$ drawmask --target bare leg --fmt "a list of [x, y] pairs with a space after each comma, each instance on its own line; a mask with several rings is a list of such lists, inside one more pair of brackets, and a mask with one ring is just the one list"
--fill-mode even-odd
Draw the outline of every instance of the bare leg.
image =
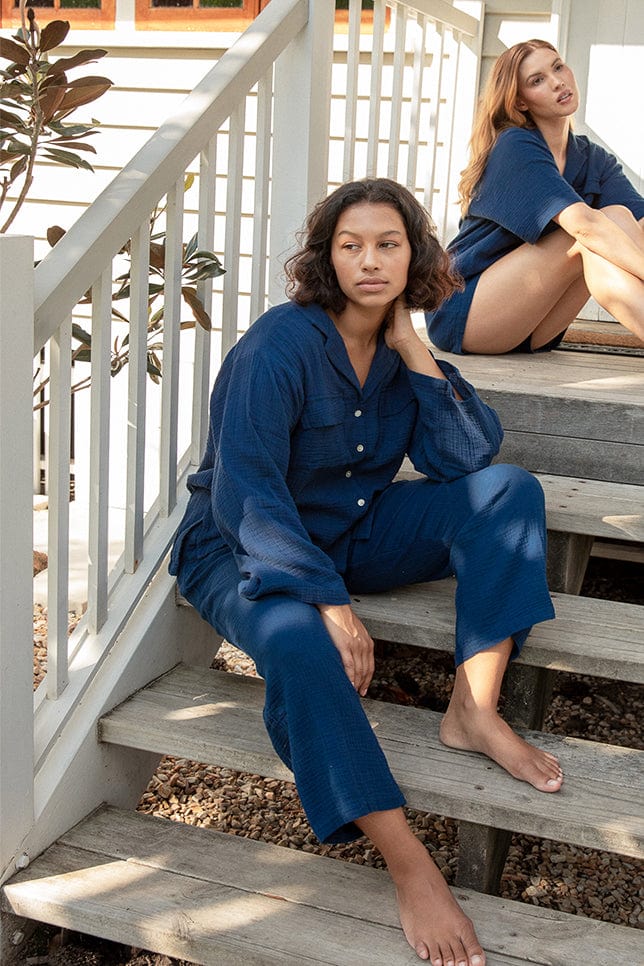
[[515, 734], [498, 713], [497, 706], [503, 677], [512, 648], [511, 638], [493, 647], [478, 653], [457, 668], [454, 687], [449, 706], [441, 724], [440, 739], [448, 746], [484, 753], [516, 778], [528, 782], [542, 792], [556, 792], [562, 787], [563, 775], [560, 765], [554, 756], [531, 745]]
[[411, 831], [401, 808], [387, 811], [373, 812], [355, 821], [357, 825], [382, 853], [396, 887], [400, 919], [406, 938], [421, 960], [431, 961], [432, 966], [485, 966], [485, 954], [477, 939], [473, 925], [455, 900], [442, 875], [423, 845]]
[[[579, 245], [560, 227], [533, 245], [524, 244], [497, 261], [483, 273], [476, 288], [464, 333], [463, 348], [469, 352], [492, 354], [508, 352], [530, 336], [533, 349], [542, 346], [569, 325], [590, 295], [640, 338], [644, 337], [644, 282], [624, 271]], [[604, 209], [605, 214], [622, 227], [625, 232], [644, 245], [644, 229], [625, 208], [614, 206]]]
[[[580, 246], [579, 249], [584, 268], [584, 276], [590, 292], [600, 305], [609, 312], [628, 329], [644, 341], [644, 280], [620, 269], [600, 256]], [[604, 214], [617, 224], [644, 250], [644, 226], [642, 222], [637, 222], [628, 209], [618, 206], [611, 206], [603, 209]]]

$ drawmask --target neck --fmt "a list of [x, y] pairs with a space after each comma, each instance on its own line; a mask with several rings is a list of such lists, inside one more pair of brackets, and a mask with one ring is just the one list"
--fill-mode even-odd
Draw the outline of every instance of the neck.
[[346, 344], [350, 344], [361, 349], [365, 349], [375, 344], [379, 332], [388, 310], [364, 311], [352, 307], [340, 313], [328, 312]]
[[569, 118], [561, 118], [548, 123], [540, 123], [537, 125], [553, 155], [556, 161], [565, 164], [569, 132], [570, 132], [570, 122]]

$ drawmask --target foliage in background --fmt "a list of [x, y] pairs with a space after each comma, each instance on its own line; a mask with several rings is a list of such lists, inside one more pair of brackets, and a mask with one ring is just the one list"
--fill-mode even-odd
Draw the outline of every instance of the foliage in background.
[[[50, 63], [48, 53], [66, 39], [70, 29], [68, 21], [55, 20], [40, 29], [31, 8], [26, 9], [26, 0], [20, 0], [22, 27], [12, 39], [0, 38], [0, 58], [10, 61], [8, 68], [0, 69], [0, 105], [2, 109], [0, 128], [0, 208], [10, 199], [13, 207], [0, 232], [8, 231], [32, 187], [36, 160], [93, 171], [91, 164], [77, 152], [96, 154], [96, 149], [85, 139], [97, 133], [95, 119], [90, 123], [68, 123], [64, 120], [76, 109], [101, 97], [113, 84], [105, 77], [91, 76], [69, 81], [67, 74], [71, 69], [92, 63], [106, 55], [105, 49], [86, 49]], [[163, 298], [165, 287], [165, 234], [157, 225], [166, 208], [157, 205], [150, 218], [151, 240], [149, 258], [147, 364], [149, 378], [158, 383], [162, 373]], [[179, 322], [182, 329], [199, 324], [208, 331], [211, 327], [211, 319], [197, 293], [197, 282], [221, 276], [225, 271], [214, 252], [198, 250], [196, 235], [182, 247], [181, 292], [183, 301], [190, 311], [191, 320]], [[130, 267], [114, 279], [112, 319], [129, 325], [129, 319], [114, 303], [130, 298]], [[74, 321], [72, 329], [74, 343], [72, 361], [91, 362], [92, 336]], [[115, 338], [112, 348], [111, 373], [115, 376], [129, 360], [129, 334], [129, 329]], [[47, 389], [49, 378], [41, 362], [34, 376], [34, 410], [43, 409], [48, 403]], [[58, 225], [47, 229], [47, 238], [52, 247], [66, 232]], [[72, 393], [88, 387], [92, 376], [86, 375], [72, 385]], [[12, 189], [22, 180], [22, 185], [16, 198], [8, 199]], [[189, 174], [184, 182], [186, 192], [192, 185], [195, 177]], [[119, 254], [128, 258], [129, 242]], [[91, 302], [90, 291], [80, 304]]]
[[33, 182], [34, 166], [38, 157], [53, 163], [93, 171], [91, 164], [77, 152], [96, 153], [95, 148], [84, 139], [96, 134], [94, 119], [90, 124], [66, 123], [65, 119], [78, 107], [91, 103], [107, 91], [113, 84], [108, 78], [96, 76], [86, 76], [70, 81], [67, 73], [74, 68], [94, 62], [107, 54], [103, 49], [84, 49], [72, 56], [49, 63], [48, 52], [63, 42], [71, 28], [69, 22], [57, 20], [47, 24], [41, 31], [31, 8], [25, 10], [25, 0], [20, 0], [22, 27], [12, 39], [0, 38], [0, 58], [9, 61], [8, 67], [0, 69], [0, 105], [2, 109], [0, 127], [0, 209], [6, 201], [13, 186], [22, 179], [22, 185], [8, 217], [0, 229], [3, 234], [11, 226], [26, 198]]
[[[147, 360], [147, 373], [157, 385], [162, 374], [162, 342], [164, 319], [165, 263], [166, 241], [164, 232], [155, 231], [157, 223], [165, 211], [165, 206], [156, 206], [150, 217], [151, 239], [149, 257]], [[188, 321], [180, 321], [180, 329], [194, 328], [197, 323], [208, 332], [211, 328], [211, 319], [197, 293], [197, 282], [221, 276], [225, 271], [218, 257], [213, 252], [198, 249], [196, 233], [183, 247], [181, 295], [192, 316]], [[112, 295], [112, 318], [129, 325], [129, 318], [113, 303], [130, 298], [131, 266], [114, 279], [116, 288]], [[72, 324], [72, 337], [76, 342], [72, 356], [74, 361], [91, 362], [92, 336], [77, 323]], [[111, 375], [116, 375], [129, 362], [129, 330], [116, 337], [112, 346], [111, 361]], [[49, 379], [45, 376], [34, 386], [35, 409], [40, 409], [48, 403], [45, 391]], [[66, 232], [58, 226], [52, 226], [47, 233], [48, 242], [53, 246]], [[71, 386], [73, 393], [90, 386], [89, 374]], [[187, 175], [183, 190], [188, 191], [194, 182], [194, 175]], [[119, 254], [129, 258], [130, 247], [129, 242]], [[90, 291], [79, 304], [91, 303]]]

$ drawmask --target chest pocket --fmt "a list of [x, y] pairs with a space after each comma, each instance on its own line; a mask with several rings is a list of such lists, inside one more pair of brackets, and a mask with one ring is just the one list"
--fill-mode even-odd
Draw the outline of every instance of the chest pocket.
[[344, 425], [345, 402], [341, 396], [326, 396], [310, 399], [306, 404], [291, 439], [292, 457], [292, 464], [301, 464], [305, 467], [333, 465], [346, 459], [346, 447]]

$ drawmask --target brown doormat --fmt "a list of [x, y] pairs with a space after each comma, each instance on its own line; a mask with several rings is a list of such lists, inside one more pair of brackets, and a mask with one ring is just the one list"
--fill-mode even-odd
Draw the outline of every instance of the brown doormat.
[[583, 349], [589, 350], [604, 349], [627, 350], [629, 354], [644, 355], [644, 342], [620, 324], [616, 322], [604, 321], [577, 320], [568, 329], [560, 348]]

